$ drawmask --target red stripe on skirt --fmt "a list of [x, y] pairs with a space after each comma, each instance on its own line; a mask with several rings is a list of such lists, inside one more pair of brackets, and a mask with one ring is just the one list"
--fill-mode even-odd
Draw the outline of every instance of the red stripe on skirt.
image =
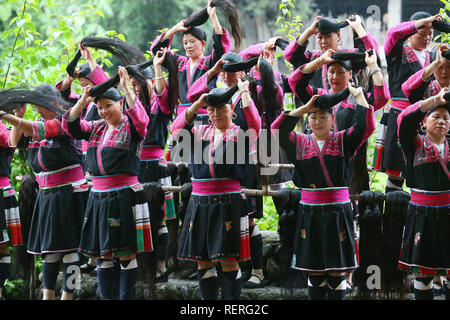
[[85, 178], [83, 170], [81, 165], [74, 168], [55, 173], [48, 174], [42, 175], [36, 175], [36, 179], [38, 183], [40, 188], [52, 187], [66, 184], [71, 183], [82, 180]]
[[99, 177], [92, 177], [93, 186], [93, 190], [102, 191], [106, 191], [110, 189], [113, 189], [127, 187], [139, 183], [137, 175], [125, 174], [120, 175], [107, 176]]
[[200, 180], [192, 179], [192, 194], [203, 196], [208, 195], [221, 193], [240, 192], [241, 188], [239, 180], [235, 179], [216, 179]]
[[450, 205], [450, 191], [446, 191], [433, 193], [428, 192], [414, 189], [411, 189], [411, 203], [421, 206], [446, 206]]
[[9, 177], [5, 176], [1, 177], [0, 178], [0, 188], [9, 187], [10, 185]]
[[338, 202], [349, 202], [349, 195], [348, 188], [344, 188], [328, 189], [301, 189], [301, 203], [310, 204], [319, 204], [323, 205], [330, 204]]
[[162, 158], [164, 156], [162, 147], [157, 146], [144, 146], [142, 149], [140, 160], [150, 160]]

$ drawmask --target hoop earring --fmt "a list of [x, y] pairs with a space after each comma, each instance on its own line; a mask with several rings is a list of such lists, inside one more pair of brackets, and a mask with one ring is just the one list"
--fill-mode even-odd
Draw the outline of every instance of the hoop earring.
[[232, 114], [232, 118], [234, 121], [237, 117], [237, 115], [234, 111]]
[[307, 125], [306, 123], [305, 128], [307, 131], [311, 131], [311, 127], [308, 123]]
[[208, 119], [208, 123], [211, 125], [213, 125], [212, 121], [210, 120], [212, 119]]
[[421, 129], [422, 133], [426, 133], [427, 132], [426, 127], [424, 127], [423, 123], [420, 127], [420, 131]]

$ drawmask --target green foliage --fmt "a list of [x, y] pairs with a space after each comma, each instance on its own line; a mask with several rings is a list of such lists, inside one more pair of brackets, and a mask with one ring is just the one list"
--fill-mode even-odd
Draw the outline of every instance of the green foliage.
[[[60, 14], [58, 10], [63, 4], [62, 0], [54, 1], [24, 0], [25, 1], [11, 0], [7, 3], [11, 6], [15, 5], [19, 8], [9, 16], [10, 21], [6, 24], [10, 27], [1, 33], [1, 39], [5, 46], [1, 50], [0, 77], [0, 88], [8, 88], [20, 86], [32, 88], [44, 82], [56, 84], [64, 79], [66, 73], [65, 69], [78, 48], [78, 40], [86, 35], [84, 23], [89, 22], [89, 26], [95, 25], [94, 20], [98, 20], [103, 14], [100, 10], [96, 10], [90, 5], [79, 5], [79, 10], [69, 16]], [[11, 182], [17, 192], [20, 182], [14, 178], [30, 172], [24, 152], [16, 150], [12, 163]], [[93, 58], [100, 61], [107, 67], [113, 65], [110, 60], [111, 54], [107, 52], [91, 50]], [[24, 119], [33, 120], [38, 118], [36, 111], [29, 107]], [[124, 35], [113, 30], [105, 32], [103, 36], [114, 37], [124, 40]], [[73, 89], [79, 91], [79, 87], [75, 81]], [[91, 28], [90, 30], [102, 30], [102, 28]]]
[[271, 196], [264, 196], [263, 199], [263, 206], [264, 214], [262, 218], [257, 220], [258, 227], [262, 230], [269, 230], [273, 231], [277, 230], [278, 226], [278, 214], [276, 210]]
[[[443, 17], [445, 20], [450, 21], [450, 17], [448, 16], [447, 12], [450, 11], [450, 1], [448, 0], [441, 0], [441, 1], [444, 5], [444, 7], [440, 9], [440, 12], [439, 12]], [[442, 33], [435, 37], [434, 41], [438, 43], [449, 44], [450, 42], [450, 34], [444, 33]]]
[[24, 295], [27, 285], [24, 280], [20, 279], [16, 280], [11, 280], [7, 279], [5, 282], [4, 287], [4, 299], [13, 300], [25, 300], [26, 298]]

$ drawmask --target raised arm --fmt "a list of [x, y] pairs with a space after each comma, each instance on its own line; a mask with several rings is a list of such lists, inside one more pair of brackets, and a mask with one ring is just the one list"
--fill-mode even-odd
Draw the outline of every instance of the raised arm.
[[314, 60], [298, 68], [290, 75], [288, 79], [289, 85], [292, 90], [300, 100], [304, 103], [310, 100], [313, 95], [318, 93], [321, 94], [326, 93], [326, 90], [314, 88], [309, 84], [309, 80], [313, 77], [315, 71], [324, 65], [335, 61], [331, 56], [334, 52], [334, 50], [330, 49], [317, 59]]
[[134, 91], [130, 89], [130, 77], [126, 69], [126, 68], [119, 66], [118, 72], [120, 79], [120, 84], [125, 92], [125, 96], [127, 105], [131, 107], [126, 110], [125, 114], [129, 119], [132, 123], [136, 131], [136, 134], [139, 139], [145, 138], [147, 131], [149, 120], [147, 113], [139, 100], [134, 93]]
[[222, 65], [226, 63], [226, 61], [221, 59], [214, 65], [214, 67], [209, 70], [202, 76], [193, 83], [190, 87], [186, 96], [188, 100], [192, 103], [198, 100], [202, 94], [207, 93], [212, 89], [209, 85], [210, 81], [214, 79], [219, 73], [223, 71]]
[[256, 134], [255, 141], [259, 135], [262, 125], [260, 116], [252, 99], [250, 95], [249, 88], [249, 80], [243, 82], [241, 79], [238, 79], [238, 86], [241, 96], [241, 103], [242, 101], [241, 108], [244, 113], [248, 127], [248, 129], [254, 130]]
[[306, 49], [310, 37], [318, 33], [319, 31], [317, 27], [318, 22], [323, 16], [317, 16], [312, 24], [305, 30], [293, 41], [285, 48], [284, 53], [284, 58], [296, 68], [301, 65], [305, 64], [311, 61], [315, 57], [319, 56], [320, 54], [318, 51], [315, 55], [307, 50]]
[[171, 126], [170, 130], [174, 138], [178, 139], [181, 129], [188, 129], [191, 134], [195, 133], [195, 127], [191, 126], [199, 109], [207, 106], [206, 100], [207, 94], [202, 94], [195, 102], [176, 117]]
[[404, 22], [400, 24], [389, 29], [386, 35], [385, 46], [385, 54], [389, 64], [389, 61], [401, 55], [404, 42], [411, 36], [416, 33], [421, 29], [425, 27], [432, 27], [431, 23], [435, 20], [442, 20], [442, 16], [439, 14], [423, 19]]
[[427, 111], [434, 107], [438, 105], [443, 105], [447, 103], [447, 102], [444, 98], [445, 93], [449, 91], [446, 87], [437, 95], [429, 98], [425, 100], [419, 101], [408, 107], [402, 111], [399, 115], [397, 120], [398, 128], [398, 135], [403, 149], [408, 150], [414, 147], [414, 142], [418, 133], [419, 123], [423, 120], [425, 116]]
[[271, 128], [271, 132], [273, 137], [278, 141], [280, 145], [287, 153], [291, 161], [294, 161], [296, 159], [297, 151], [297, 146], [301, 144], [301, 140], [305, 138], [304, 134], [300, 133], [293, 132], [293, 131], [299, 120], [301, 118], [306, 114], [310, 112], [315, 112], [319, 109], [314, 107], [314, 102], [318, 95], [313, 97], [304, 105], [291, 111], [285, 111], [272, 123]]
[[374, 110], [368, 103], [361, 87], [357, 88], [352, 87], [349, 83], [348, 87], [351, 93], [354, 97], [357, 105], [355, 109], [355, 120], [353, 125], [349, 128], [345, 130], [344, 141], [344, 149], [347, 154], [351, 156], [355, 153], [358, 148], [375, 132], [376, 128], [376, 121], [374, 113]]
[[90, 94], [91, 86], [86, 86], [83, 91], [83, 94], [76, 104], [63, 115], [62, 120], [62, 127], [65, 132], [76, 139], [88, 140], [93, 129], [93, 123], [80, 119], [80, 116], [84, 108], [86, 108], [90, 103], [94, 101], [94, 97], [91, 97]]
[[423, 99], [426, 89], [430, 86], [433, 74], [437, 70], [445, 63], [445, 58], [442, 57], [441, 48], [448, 48], [445, 46], [440, 45], [436, 52], [436, 59], [431, 63], [423, 69], [420, 70], [408, 78], [408, 80], [402, 84], [402, 90], [411, 103], [415, 104], [414, 103]]
[[371, 94], [369, 103], [374, 107], [374, 112], [385, 106], [388, 102], [390, 98], [390, 94], [388, 85], [384, 79], [383, 74], [380, 68], [377, 64], [377, 55], [374, 51], [370, 57], [367, 49], [366, 53], [365, 51], [366, 56], [365, 61], [370, 71], [370, 75], [373, 81], [373, 91]]

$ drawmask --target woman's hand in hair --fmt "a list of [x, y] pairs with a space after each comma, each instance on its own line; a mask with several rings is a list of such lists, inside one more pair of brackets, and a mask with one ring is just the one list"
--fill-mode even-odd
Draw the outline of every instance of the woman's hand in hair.
[[357, 104], [362, 106], [368, 108], [370, 107], [365, 97], [362, 87], [356, 87], [358, 88], [353, 87], [351, 83], [349, 82], [347, 87], [348, 87], [349, 90], [351, 95], [356, 98], [355, 99]]
[[89, 48], [82, 44], [80, 39], [79, 42], [79, 49], [83, 58], [86, 60], [89, 65], [91, 72], [97, 67], [97, 63], [95, 61], [92, 57], [90, 53]]
[[131, 89], [129, 87], [130, 77], [125, 67], [119, 66], [118, 68], [118, 72], [120, 80], [120, 84], [125, 92], [125, 93]]
[[426, 28], [432, 28], [432, 24], [430, 24], [434, 21], [442, 21], [443, 19], [442, 15], [441, 14], [437, 14], [435, 15], [430, 17], [417, 20], [415, 24], [417, 29]]
[[249, 82], [248, 80], [244, 81], [241, 81], [243, 80], [239, 78], [238, 81], [238, 86], [239, 90], [241, 93], [246, 92], [250, 91], [249, 90]]
[[184, 19], [179, 22], [172, 28], [174, 31], [174, 33], [180, 33], [185, 32], [191, 28], [189, 27], [185, 27], [185, 23], [186, 19]]
[[249, 80], [243, 81], [239, 78], [237, 83], [241, 97], [242, 104], [241, 107], [244, 108], [249, 107], [252, 103], [252, 99], [249, 90]]
[[207, 73], [207, 78], [208, 82], [212, 80], [213, 78], [213, 77], [222, 72], [224, 72], [223, 67], [223, 65], [228, 61], [220, 59], [216, 62], [216, 63]]
[[448, 46], [444, 44], [440, 44], [437, 49], [436, 51], [436, 55], [437, 67], [438, 68], [444, 65], [445, 65], [447, 60], [442, 56], [442, 53], [448, 50], [449, 50]]
[[309, 113], [318, 112], [320, 109], [315, 106], [315, 100], [320, 96], [318, 95], [314, 95], [306, 104], [300, 107], [289, 112], [288, 115], [296, 117], [299, 117]]
[[156, 54], [153, 60], [153, 64], [155, 67], [157, 66], [161, 67], [164, 61], [166, 56], [167, 48], [161, 48]]
[[300, 69], [304, 74], [308, 74], [313, 73], [324, 65], [327, 65], [336, 61], [336, 60], [331, 58], [335, 51], [334, 49], [329, 49], [321, 55], [318, 59], [314, 59], [314, 60], [300, 67]]
[[[366, 51], [365, 52], [365, 62], [369, 68], [373, 70], [374, 69], [378, 66], [377, 63], [377, 56], [375, 51], [376, 50], [370, 49]], [[372, 50], [372, 55], [369, 55], [369, 51], [370, 51]]]
[[322, 65], [327, 65], [336, 61], [335, 59], [332, 59], [332, 55], [336, 52], [334, 49], [328, 49], [326, 52], [321, 55], [319, 59]]
[[319, 16], [321, 15], [317, 16], [316, 17], [311, 25], [305, 31], [312, 35], [312, 34], [316, 34], [319, 33], [318, 24], [319, 20], [323, 18], [323, 16]]
[[89, 104], [90, 103], [94, 101], [94, 97], [90, 97], [90, 91], [92, 87], [88, 84], [87, 86], [83, 88], [83, 93], [81, 97], [73, 107], [71, 108], [67, 117], [67, 120], [70, 122], [78, 118], [82, 112], [84, 108], [86, 108]]
[[20, 108], [15, 111], [15, 116], [19, 118], [24, 118], [25, 112], [26, 114], [27, 106], [26, 104], [23, 104]]
[[88, 61], [92, 59], [92, 57], [88, 48], [89, 47], [87, 47], [81, 43], [81, 40], [79, 40], [79, 49], [81, 53], [82, 57]]
[[194, 120], [198, 110], [201, 108], [207, 107], [206, 97], [208, 96], [208, 93], [205, 93], [201, 95], [198, 100], [197, 100], [190, 106], [186, 109], [185, 118], [185, 120], [189, 123], [190, 123]]
[[449, 89], [450, 88], [444, 87], [436, 97], [436, 101], [437, 105], [444, 105], [448, 103], [450, 101], [447, 101], [444, 97], [445, 94], [448, 93]]
[[217, 8], [211, 6], [212, 0], [208, 0], [207, 11], [208, 15], [211, 17], [212, 15], [216, 15], [216, 12]]
[[441, 90], [437, 95], [429, 97], [428, 99], [422, 101], [420, 106], [421, 112], [425, 112], [439, 105], [444, 105], [448, 103], [448, 102], [444, 97], [445, 94], [450, 90], [446, 87], [445, 87], [441, 89]]
[[314, 20], [314, 22], [299, 36], [298, 36], [296, 40], [299, 45], [304, 46], [310, 37], [315, 34], [319, 33], [318, 26], [318, 21], [324, 17], [321, 16], [317, 16]]
[[79, 71], [77, 70], [78, 71], [74, 71], [74, 77], [73, 77], [68, 74], [67, 73], [66, 77], [63, 81], [59, 90], [62, 91], [69, 87], [71, 87], [72, 83], [73, 83], [74, 79], [78, 77]]
[[275, 36], [277, 37], [273, 37], [269, 39], [268, 40], [268, 41], [263, 44], [263, 49], [266, 50], [271, 50], [276, 49], [276, 41], [282, 38], [281, 36]]
[[90, 95], [90, 92], [92, 88], [90, 85], [88, 85], [83, 89], [83, 93], [80, 99], [84, 105], [85, 108], [89, 104], [94, 101], [95, 98]]
[[367, 35], [367, 33], [363, 27], [361, 17], [358, 15], [353, 15], [346, 19], [346, 20], [349, 25], [355, 32], [360, 38], [366, 35]]

